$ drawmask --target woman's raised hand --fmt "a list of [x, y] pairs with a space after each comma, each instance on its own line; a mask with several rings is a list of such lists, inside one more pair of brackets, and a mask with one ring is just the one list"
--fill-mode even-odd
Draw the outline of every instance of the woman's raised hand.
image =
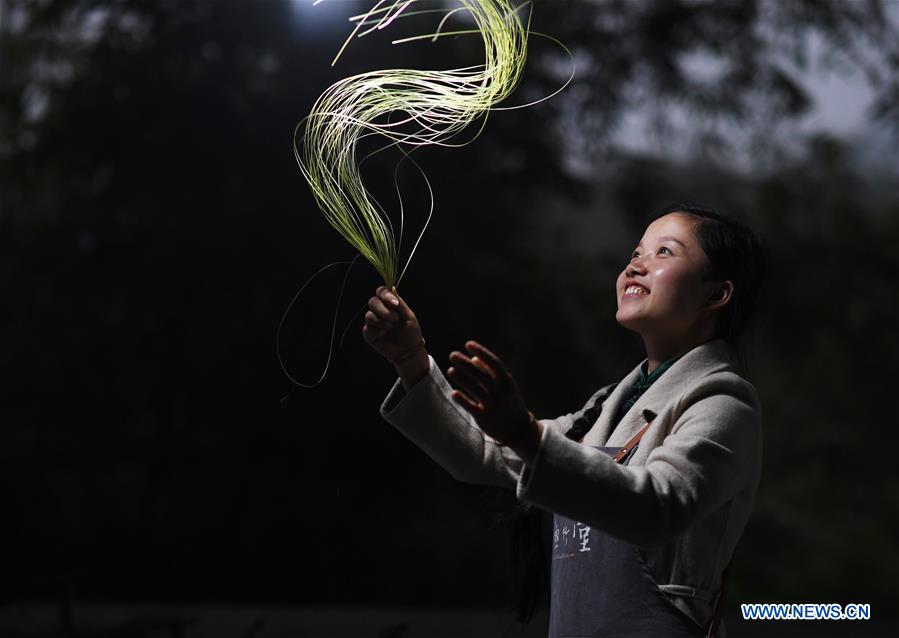
[[392, 363], [398, 358], [420, 343], [422, 338], [422, 331], [416, 316], [395, 290], [382, 285], [376, 289], [376, 293], [368, 302], [369, 309], [365, 315], [365, 323], [363, 327], [363, 338], [372, 348]]
[[470, 413], [484, 432], [502, 442], [514, 441], [519, 442], [524, 441], [531, 434], [529, 413], [512, 375], [508, 372], [498, 356], [477, 342], [471, 340], [466, 342], [465, 347], [471, 357], [457, 351], [451, 352], [449, 357], [454, 366], [447, 369], [447, 374], [459, 389], [452, 391], [452, 399]]

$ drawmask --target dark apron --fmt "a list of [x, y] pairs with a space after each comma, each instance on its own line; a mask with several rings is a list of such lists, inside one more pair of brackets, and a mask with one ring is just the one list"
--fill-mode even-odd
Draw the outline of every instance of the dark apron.
[[[649, 637], [694, 638], [705, 636], [705, 630], [676, 607], [657, 586], [636, 546], [620, 540], [584, 524], [555, 514], [553, 522], [549, 638], [645, 638]], [[591, 446], [612, 456], [622, 448]], [[632, 448], [620, 462], [626, 466], [636, 448]]]

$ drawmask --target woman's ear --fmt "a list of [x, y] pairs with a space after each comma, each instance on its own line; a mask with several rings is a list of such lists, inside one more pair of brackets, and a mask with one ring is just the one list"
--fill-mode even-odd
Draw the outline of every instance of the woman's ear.
[[734, 287], [732, 281], [726, 280], [718, 284], [716, 284], [707, 300], [706, 309], [713, 310], [719, 309], [729, 303], [733, 296]]

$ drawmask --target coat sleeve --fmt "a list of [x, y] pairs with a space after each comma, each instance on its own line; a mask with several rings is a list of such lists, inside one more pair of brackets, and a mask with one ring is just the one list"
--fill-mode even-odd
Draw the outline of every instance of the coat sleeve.
[[644, 465], [631, 467], [614, 463], [608, 455], [596, 449], [571, 441], [552, 428], [545, 429], [536, 455], [531, 464], [522, 468], [516, 488], [517, 498], [595, 527], [630, 543], [645, 547], [661, 545], [675, 538], [692, 524], [722, 506], [751, 481], [761, 458], [761, 411], [756, 391], [750, 383], [728, 371], [705, 377], [677, 402], [673, 410], [674, 422], [662, 443], [648, 454]]
[[[518, 483], [520, 473], [524, 465], [522, 459], [510, 448], [499, 446], [494, 439], [481, 430], [474, 418], [451, 398], [452, 388], [430, 354], [428, 373], [406, 392], [399, 378], [394, 383], [380, 407], [381, 416], [427, 454], [452, 476], [461, 482], [501, 486], [514, 489]], [[592, 418], [599, 401], [606, 396], [614, 384], [603, 388], [593, 394], [581, 410], [552, 419], [540, 419], [545, 431], [552, 430], [561, 438], [565, 439], [564, 433], [578, 420]]]

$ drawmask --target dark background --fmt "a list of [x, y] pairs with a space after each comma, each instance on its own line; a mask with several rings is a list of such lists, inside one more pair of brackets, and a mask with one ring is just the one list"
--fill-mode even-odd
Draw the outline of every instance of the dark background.
[[[346, 18], [370, 5], [342, 0], [227, 1], [0, 0], [0, 503], [0, 604], [8, 610], [37, 600], [60, 606], [63, 632], [69, 607], [80, 602], [311, 606], [333, 605], [500, 609], [513, 617], [509, 529], [502, 516], [516, 502], [511, 492], [457, 483], [377, 414], [395, 374], [360, 338], [364, 307], [380, 280], [360, 258], [337, 305], [346, 266], [331, 267], [311, 281], [287, 316], [281, 354], [290, 373], [308, 385], [328, 373], [314, 390], [293, 386], [280, 368], [274, 341], [278, 325], [294, 294], [321, 266], [357, 256], [320, 214], [293, 158], [292, 132], [326, 86], [353, 73], [387, 67], [446, 68], [479, 61], [476, 37], [391, 47], [389, 39], [433, 30], [435, 18], [409, 19], [350, 45], [335, 68], [328, 66], [351, 28]], [[762, 235], [771, 256], [771, 280], [749, 363], [764, 404], [765, 466], [756, 506], [733, 567], [729, 603], [750, 602], [870, 602], [875, 619], [896, 619], [899, 564], [899, 474], [896, 469], [897, 275], [899, 271], [899, 79], [895, 1], [544, 1], [536, 3], [532, 28], [559, 38], [574, 52], [578, 75], [565, 92], [533, 108], [493, 113], [481, 138], [461, 149], [426, 149], [416, 154], [435, 190], [436, 211], [399, 288], [422, 323], [429, 350], [445, 371], [449, 352], [474, 337], [498, 353], [514, 373], [531, 409], [544, 419], [579, 409], [596, 388], [619, 379], [643, 358], [640, 340], [614, 323], [614, 280], [644, 228], [643, 218], [669, 201], [691, 198], [741, 216]], [[818, 107], [806, 83], [820, 67], [860, 77], [873, 97], [864, 134], [846, 135], [800, 123]], [[523, 82], [509, 104], [525, 103], [554, 91], [567, 77], [570, 62], [556, 46], [534, 37]], [[419, 181], [400, 171], [409, 192], [402, 264], [427, 217]], [[389, 200], [395, 157], [372, 161], [365, 178]], [[649, 134], [642, 146], [627, 143], [626, 118], [638, 114]]]

